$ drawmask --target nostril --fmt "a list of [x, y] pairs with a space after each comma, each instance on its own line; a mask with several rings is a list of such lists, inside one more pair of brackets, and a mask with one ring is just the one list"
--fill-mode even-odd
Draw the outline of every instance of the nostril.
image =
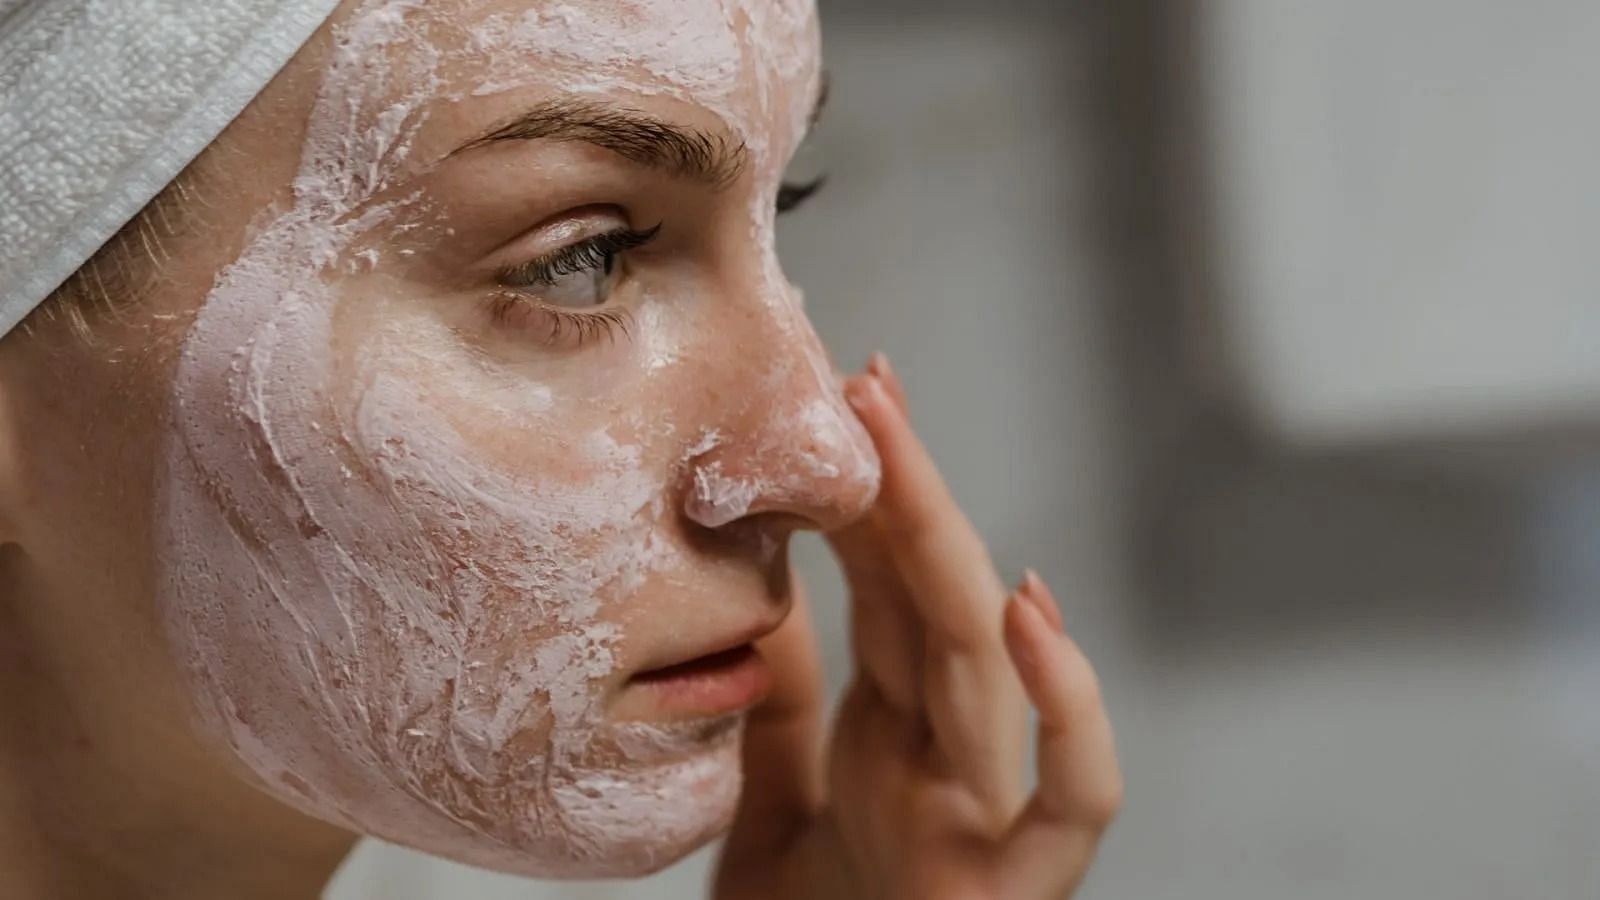
[[758, 561], [764, 565], [770, 564], [780, 559], [791, 535], [796, 532], [815, 528], [815, 524], [803, 517], [783, 512], [757, 512], [717, 528], [694, 527], [688, 536], [694, 545], [706, 552], [721, 554], [731, 554]]
[[719, 459], [696, 468], [686, 507], [686, 513], [692, 521], [707, 528], [715, 529], [747, 516], [766, 488], [761, 479], [749, 476], [737, 477], [726, 472], [722, 463]]

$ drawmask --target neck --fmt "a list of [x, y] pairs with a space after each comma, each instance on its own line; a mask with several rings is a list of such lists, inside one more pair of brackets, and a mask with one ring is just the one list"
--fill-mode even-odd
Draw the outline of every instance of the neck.
[[[45, 899], [218, 898], [297, 900], [317, 897], [354, 842], [356, 836], [291, 810], [248, 783], [180, 724], [181, 699], [130, 674], [123, 685], [106, 684], [106, 666], [44, 650], [52, 643], [31, 632], [25, 615], [0, 599], [0, 771], [0, 894]], [[143, 702], [126, 702], [129, 695], [143, 695]]]

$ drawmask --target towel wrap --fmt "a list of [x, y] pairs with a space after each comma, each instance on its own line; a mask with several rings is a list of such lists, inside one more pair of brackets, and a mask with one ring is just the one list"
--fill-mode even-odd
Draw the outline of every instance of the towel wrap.
[[0, 0], [0, 335], [4, 335], [70, 277], [199, 155], [268, 83], [334, 10], [339, 0]]

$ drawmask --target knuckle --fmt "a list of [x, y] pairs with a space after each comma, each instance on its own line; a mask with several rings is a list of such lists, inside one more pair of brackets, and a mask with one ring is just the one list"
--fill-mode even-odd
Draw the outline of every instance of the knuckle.
[[905, 555], [918, 560], [939, 557], [941, 547], [944, 543], [944, 525], [929, 511], [918, 505], [903, 510], [901, 515], [888, 525], [888, 530], [895, 545], [901, 548]]

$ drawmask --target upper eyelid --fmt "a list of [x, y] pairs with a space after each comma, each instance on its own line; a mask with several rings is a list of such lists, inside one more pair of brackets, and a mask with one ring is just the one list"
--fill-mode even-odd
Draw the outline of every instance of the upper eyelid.
[[[517, 280], [534, 283], [549, 282], [535, 270], [556, 264], [561, 254], [570, 254], [579, 249], [610, 238], [620, 238], [613, 251], [619, 253], [638, 249], [650, 243], [659, 233], [664, 223], [659, 223], [650, 229], [638, 230], [623, 226], [595, 233], [584, 238], [570, 241], [535, 258], [499, 267], [496, 271], [496, 280], [502, 282]], [[791, 211], [799, 206], [827, 184], [826, 174], [807, 182], [781, 182], [775, 204], [779, 214]]]
[[[586, 248], [597, 248], [619, 254], [642, 248], [659, 236], [663, 224], [658, 224], [652, 228], [639, 230], [624, 227], [593, 235], [567, 244], [527, 261], [502, 267], [495, 273], [499, 282], [518, 280], [538, 284], [549, 284], [552, 280], [550, 270], [560, 266], [564, 258], [569, 259], [584, 252]], [[553, 273], [558, 276], [569, 274], [580, 270], [574, 269], [569, 271]]]
[[608, 204], [587, 204], [569, 208], [561, 213], [547, 216], [531, 227], [519, 229], [514, 236], [499, 243], [481, 259], [477, 270], [494, 276], [535, 260], [548, 257], [571, 247], [605, 234], [630, 228], [629, 216], [622, 208]]
[[515, 235], [496, 246], [489, 256], [527, 256], [526, 252], [517, 252], [517, 248], [530, 243], [554, 247], [547, 252], [554, 252], [592, 237], [629, 226], [629, 220], [624, 209], [606, 204], [588, 204], [581, 207], [571, 207], [562, 212], [548, 216], [532, 226], [518, 231]]

